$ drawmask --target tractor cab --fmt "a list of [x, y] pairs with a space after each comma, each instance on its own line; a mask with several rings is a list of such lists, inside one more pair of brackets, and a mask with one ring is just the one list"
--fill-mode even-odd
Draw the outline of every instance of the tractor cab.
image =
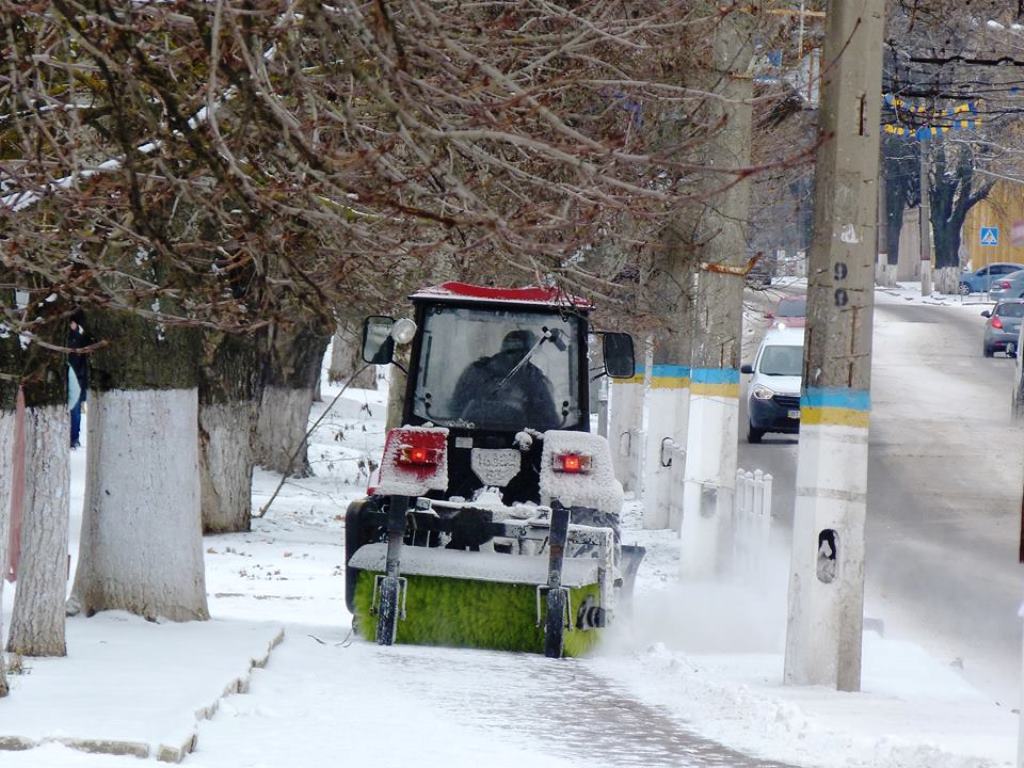
[[[367, 318], [363, 334], [363, 358], [369, 363], [398, 365], [395, 345], [409, 345], [401, 426], [389, 430], [381, 463], [366, 497], [351, 503], [346, 518], [346, 601], [360, 632], [382, 644], [405, 642], [534, 651], [556, 656], [580, 653], [591, 645], [613, 614], [616, 593], [628, 591], [644, 550], [620, 544], [621, 486], [614, 477], [607, 440], [590, 432], [589, 383], [596, 376], [632, 377], [635, 367], [632, 340], [627, 334], [593, 332], [588, 324], [591, 303], [553, 288], [493, 288], [450, 282], [412, 294], [413, 319]], [[594, 367], [587, 347], [591, 338], [602, 339], [603, 363]]]
[[[590, 302], [549, 288], [500, 289], [450, 282], [412, 294], [415, 325], [382, 317], [369, 318], [364, 329], [364, 358], [373, 362], [391, 362], [395, 342], [403, 332], [413, 334], [402, 423], [413, 426], [430, 425], [447, 429], [448, 487], [432, 492], [433, 497], [471, 499], [484, 485], [498, 488], [505, 503], [538, 502], [542, 436], [547, 430], [590, 431], [589, 382], [595, 376], [631, 377], [634, 373], [632, 338], [623, 333], [602, 333], [604, 367], [592, 373], [588, 351]], [[481, 474], [479, 465], [502, 454], [517, 459], [521, 469], [505, 483]]]

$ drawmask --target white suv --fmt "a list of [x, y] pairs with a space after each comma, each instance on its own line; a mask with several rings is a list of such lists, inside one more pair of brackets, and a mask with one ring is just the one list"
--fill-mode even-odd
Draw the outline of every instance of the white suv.
[[753, 365], [743, 365], [740, 372], [753, 375], [748, 386], [748, 443], [759, 443], [766, 432], [776, 432], [794, 434], [799, 433], [801, 379], [803, 363], [804, 328], [775, 328], [767, 332], [759, 347]]

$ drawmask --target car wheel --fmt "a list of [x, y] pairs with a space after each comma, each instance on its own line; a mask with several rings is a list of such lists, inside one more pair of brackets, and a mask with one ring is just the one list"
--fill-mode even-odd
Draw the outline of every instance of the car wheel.
[[761, 443], [763, 437], [765, 433], [765, 430], [756, 429], [751, 425], [748, 426], [747, 441], [748, 443], [755, 444]]
[[994, 349], [986, 345], [983, 348], [983, 353], [984, 357], [989, 358], [994, 357]]
[[960, 283], [959, 287], [959, 291], [961, 295], [969, 295], [971, 292], [970, 286], [965, 283]]

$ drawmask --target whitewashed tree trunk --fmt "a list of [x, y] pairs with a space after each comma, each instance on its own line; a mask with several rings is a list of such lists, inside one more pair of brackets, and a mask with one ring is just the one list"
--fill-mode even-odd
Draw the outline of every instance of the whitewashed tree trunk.
[[233, 336], [208, 330], [202, 337], [203, 361], [199, 368], [199, 451], [202, 521], [204, 533], [242, 532], [250, 530], [252, 505], [251, 496], [253, 459], [252, 436], [256, 421], [259, 374], [259, 347], [261, 338], [252, 336]]
[[66, 406], [61, 404], [27, 408], [26, 414], [26, 459], [27, 479], [21, 534], [21, 555], [18, 576], [18, 586], [12, 616], [7, 651], [26, 656], [66, 656], [65, 629], [65, 599], [67, 576], [70, 478], [69, 473], [69, 419]]
[[314, 326], [308, 325], [287, 330], [277, 329], [270, 341], [269, 356], [253, 441], [254, 458], [257, 463], [270, 470], [303, 478], [312, 474], [307, 455], [306, 434], [316, 381], [319, 377], [329, 337], [320, 333]]
[[[373, 389], [376, 385], [376, 369], [374, 365], [364, 369], [365, 363], [361, 358], [362, 329], [360, 324], [340, 323], [334, 335], [331, 348], [331, 358], [328, 374], [329, 381], [333, 383], [343, 383], [351, 381], [350, 386], [354, 388]], [[364, 370], [353, 378], [353, 374], [362, 369]]]
[[[0, 478], [10, 478], [12, 473], [15, 417], [14, 411], [5, 408], [3, 393], [0, 391]], [[3, 592], [7, 560], [8, 520], [11, 500], [10, 496], [11, 486], [10, 482], [0, 482], [0, 638], [3, 638]], [[7, 696], [8, 690], [3, 653], [0, 651], [0, 697]]]
[[305, 435], [308, 428], [309, 416], [313, 400], [313, 391], [311, 387], [291, 388], [276, 386], [266, 386], [263, 391], [258, 415], [257, 430], [259, 445], [260, 464], [268, 469], [298, 477], [307, 477], [312, 473], [307, 454], [308, 447]]
[[71, 607], [90, 615], [102, 610], [123, 610], [152, 619], [159, 617], [180, 621], [208, 618], [202, 545], [198, 461], [198, 397], [196, 389], [140, 390], [97, 389], [90, 391], [87, 470], [80, 550]]
[[254, 401], [201, 404], [199, 411], [199, 452], [201, 487], [202, 529], [210, 533], [246, 531], [250, 529], [252, 501], [251, 491], [253, 466], [250, 438], [256, 419], [257, 409]]

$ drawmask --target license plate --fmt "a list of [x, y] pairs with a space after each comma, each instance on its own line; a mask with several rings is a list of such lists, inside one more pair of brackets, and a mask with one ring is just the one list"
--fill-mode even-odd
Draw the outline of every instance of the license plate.
[[788, 417], [791, 419], [800, 419], [800, 410], [796, 409], [797, 410], [788, 410]]

